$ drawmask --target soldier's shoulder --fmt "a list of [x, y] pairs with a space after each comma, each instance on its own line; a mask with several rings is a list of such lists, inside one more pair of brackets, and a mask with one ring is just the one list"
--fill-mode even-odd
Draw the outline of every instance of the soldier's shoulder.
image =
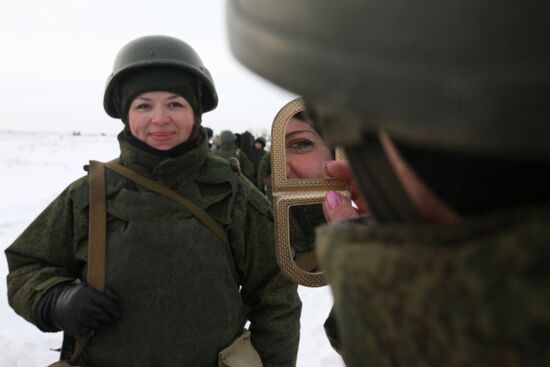
[[214, 152], [210, 152], [207, 156], [206, 160], [202, 170], [205, 171], [219, 170], [221, 172], [226, 172], [230, 174], [233, 173], [239, 173], [238, 167], [234, 167], [229, 160], [220, 156], [215, 154]]
[[88, 180], [87, 176], [82, 176], [72, 182], [71, 182], [61, 194], [60, 197], [64, 196], [70, 200], [78, 207], [83, 207], [87, 205], [89, 198], [89, 191]]
[[[90, 187], [89, 178], [89, 165], [85, 164], [83, 167], [83, 173], [84, 175], [74, 181], [67, 187], [66, 191], [77, 206], [84, 206], [88, 205], [89, 199], [89, 191]], [[123, 178], [117, 174], [108, 169], [105, 169], [105, 182], [107, 195], [113, 191], [115, 187], [120, 187], [123, 183]]]
[[240, 190], [247, 201], [250, 204], [261, 213], [266, 213], [271, 211], [271, 203], [263, 193], [248, 179], [244, 176], [240, 175], [239, 185], [241, 190]]
[[208, 171], [208, 176], [223, 174], [227, 178], [231, 177], [238, 180], [238, 191], [242, 199], [262, 213], [270, 212], [271, 208], [271, 204], [267, 198], [258, 189], [250, 180], [240, 173], [239, 168], [232, 165], [230, 161], [210, 153], [207, 157], [203, 171], [203, 177]]

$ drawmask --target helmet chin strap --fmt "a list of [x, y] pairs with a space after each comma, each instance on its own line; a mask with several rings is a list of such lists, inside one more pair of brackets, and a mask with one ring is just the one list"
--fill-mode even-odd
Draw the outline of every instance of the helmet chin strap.
[[354, 175], [358, 182], [361, 192], [364, 196], [374, 216], [379, 223], [414, 223], [424, 222], [418, 210], [409, 197], [395, 173], [377, 136], [366, 136], [361, 144], [347, 147], [345, 149], [353, 171]]

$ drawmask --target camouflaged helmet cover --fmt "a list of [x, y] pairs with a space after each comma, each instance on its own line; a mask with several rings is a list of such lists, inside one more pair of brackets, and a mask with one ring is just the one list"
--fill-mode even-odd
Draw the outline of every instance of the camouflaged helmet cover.
[[200, 85], [200, 93], [199, 97], [203, 112], [212, 111], [217, 105], [218, 99], [212, 76], [193, 48], [186, 43], [176, 38], [160, 35], [153, 35], [138, 38], [128, 43], [120, 50], [115, 59], [112, 72], [107, 81], [104, 96], [104, 108], [108, 115], [115, 118], [121, 117], [117, 111], [115, 98], [121, 79], [130, 72], [143, 68], [165, 66], [178, 68], [192, 75]]

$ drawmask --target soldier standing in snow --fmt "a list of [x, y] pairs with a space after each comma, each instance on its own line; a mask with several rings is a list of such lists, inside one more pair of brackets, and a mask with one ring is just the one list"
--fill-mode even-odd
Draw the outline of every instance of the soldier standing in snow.
[[[89, 226], [89, 177], [84, 177], [74, 182], [49, 205], [6, 251], [9, 266], [8, 285], [9, 302], [16, 312], [45, 332], [64, 331], [67, 335], [76, 337], [94, 332], [78, 362], [90, 366], [112, 367], [129, 366], [218, 366], [218, 354], [242, 335], [245, 322], [250, 321], [251, 342], [265, 366], [295, 366], [299, 335], [300, 303], [295, 286], [279, 273], [274, 254], [272, 219], [269, 203], [257, 189], [226, 162], [209, 153], [206, 134], [200, 125], [202, 113], [216, 108], [217, 97], [212, 78], [193, 49], [179, 39], [163, 36], [146, 36], [130, 42], [119, 52], [105, 90], [104, 107], [109, 116], [121, 119], [125, 125], [118, 137], [121, 152], [117, 163], [189, 200], [216, 223], [207, 226], [190, 210], [169, 198], [151, 191], [107, 168], [105, 182], [107, 211], [105, 293], [98, 292], [87, 284], [87, 253]], [[212, 228], [223, 228], [223, 234], [215, 233]], [[227, 247], [222, 239], [227, 235]]]

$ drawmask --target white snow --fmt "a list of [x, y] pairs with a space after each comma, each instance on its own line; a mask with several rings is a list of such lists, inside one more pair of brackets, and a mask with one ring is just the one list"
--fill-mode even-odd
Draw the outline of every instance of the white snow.
[[[71, 182], [85, 174], [82, 168], [90, 159], [108, 161], [118, 155], [118, 144], [115, 136], [89, 135], [73, 136], [70, 132], [60, 133], [0, 131], [0, 248], [4, 249], [12, 243], [16, 238], [47, 205]], [[61, 333], [43, 333], [34, 326], [17, 315], [9, 306], [7, 300], [6, 283], [3, 279], [0, 283], [0, 366], [21, 367], [44, 367], [58, 358], [58, 353], [50, 350], [60, 347], [61, 342]], [[301, 339], [297, 367], [344, 366], [341, 358], [329, 345], [322, 326], [332, 305], [332, 296], [328, 287], [318, 288], [306, 288], [300, 287], [299, 291], [303, 304], [301, 324]], [[4, 279], [9, 270], [3, 254], [0, 261], [0, 276]]]

